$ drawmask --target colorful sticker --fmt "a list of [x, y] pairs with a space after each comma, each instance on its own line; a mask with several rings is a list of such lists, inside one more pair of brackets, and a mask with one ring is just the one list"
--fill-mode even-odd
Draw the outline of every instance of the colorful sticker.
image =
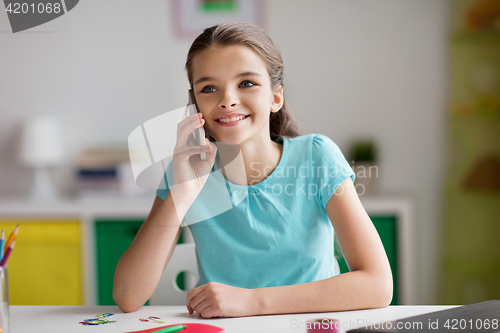
[[113, 323], [117, 322], [113, 320], [108, 320], [107, 318], [114, 315], [111, 313], [105, 313], [103, 314], [96, 314], [96, 318], [84, 319], [85, 320], [79, 322], [80, 324], [85, 325], [98, 325], [105, 324]]
[[152, 316], [148, 316], [150, 317], [138, 319], [142, 322], [146, 322], [159, 323], [164, 324], [167, 322], [160, 320], [160, 317]]

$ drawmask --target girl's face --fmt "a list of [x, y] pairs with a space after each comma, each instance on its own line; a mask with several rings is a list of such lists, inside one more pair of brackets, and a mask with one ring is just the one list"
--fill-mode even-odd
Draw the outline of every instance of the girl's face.
[[270, 140], [269, 123], [270, 112], [276, 112], [280, 110], [283, 104], [283, 87], [272, 89], [269, 75], [264, 61], [249, 47], [237, 45], [230, 46], [219, 46], [205, 50], [193, 58], [193, 89], [198, 107], [205, 120], [205, 129], [217, 142], [227, 142], [239, 144], [253, 140], [257, 142], [264, 142]]

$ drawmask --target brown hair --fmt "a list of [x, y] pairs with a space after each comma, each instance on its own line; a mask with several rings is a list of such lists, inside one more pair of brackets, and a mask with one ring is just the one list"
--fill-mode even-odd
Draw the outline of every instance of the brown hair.
[[[284, 67], [280, 52], [266, 32], [261, 28], [250, 24], [236, 22], [238, 23], [225, 23], [208, 28], [194, 40], [189, 50], [185, 67], [188, 74], [188, 80], [192, 89], [193, 83], [192, 62], [195, 56], [205, 50], [216, 46], [243, 45], [249, 47], [261, 57], [265, 63], [271, 80], [271, 86], [273, 89], [281, 85], [283, 88], [283, 71]], [[278, 112], [270, 113], [270, 134], [272, 141], [281, 136], [291, 137], [295, 137], [299, 135], [297, 123], [289, 109], [285, 100], [282, 107]], [[207, 135], [212, 142], [214, 139]]]

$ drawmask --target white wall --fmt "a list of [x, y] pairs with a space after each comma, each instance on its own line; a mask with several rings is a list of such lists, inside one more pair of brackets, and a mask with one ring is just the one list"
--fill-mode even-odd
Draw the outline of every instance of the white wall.
[[[376, 1], [346, 0], [270, 0], [266, 2], [267, 30], [281, 49], [285, 64], [285, 85], [286, 97], [299, 122], [303, 133], [319, 132], [330, 136], [345, 152], [354, 138], [367, 136], [376, 139], [380, 148], [379, 181], [381, 195], [406, 195], [414, 200], [416, 213], [413, 229], [415, 258], [416, 303], [434, 303], [436, 260], [438, 249], [442, 179], [444, 174], [445, 118], [448, 91], [447, 50], [449, 2], [445, 0], [380, 0]], [[16, 159], [19, 131], [22, 120], [36, 114], [51, 113], [59, 116], [64, 123], [70, 155], [67, 165], [59, 169], [56, 175], [59, 186], [69, 192], [73, 185], [71, 164], [81, 148], [91, 143], [124, 142], [135, 127], [147, 120], [184, 104], [188, 85], [183, 66], [191, 40], [177, 38], [173, 30], [172, 3], [168, 0], [133, 1], [129, 0], [82, 1], [69, 13], [55, 20], [24, 32], [12, 34], [5, 12], [0, 11], [0, 195], [22, 194], [30, 187], [31, 171], [19, 165]]]

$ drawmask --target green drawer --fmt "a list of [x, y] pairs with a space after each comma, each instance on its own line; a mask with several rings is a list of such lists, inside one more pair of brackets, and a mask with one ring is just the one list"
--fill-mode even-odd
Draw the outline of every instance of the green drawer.
[[[398, 261], [397, 250], [398, 246], [397, 239], [397, 221], [395, 216], [372, 216], [371, 219], [380, 237], [386, 252], [391, 268], [393, 276], [393, 297], [390, 305], [399, 305], [398, 296], [398, 267], [397, 263]], [[335, 255], [339, 263], [341, 273], [349, 272], [349, 269], [341, 252], [336, 240], [335, 243]]]
[[[112, 296], [114, 274], [118, 262], [122, 255], [130, 246], [135, 236], [145, 220], [97, 220], [95, 223], [96, 245], [97, 278], [98, 290], [98, 305], [116, 305]], [[177, 280], [179, 287], [183, 289], [183, 277], [181, 273]], [[181, 234], [178, 243], [182, 243], [183, 235]]]

